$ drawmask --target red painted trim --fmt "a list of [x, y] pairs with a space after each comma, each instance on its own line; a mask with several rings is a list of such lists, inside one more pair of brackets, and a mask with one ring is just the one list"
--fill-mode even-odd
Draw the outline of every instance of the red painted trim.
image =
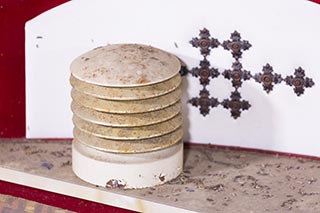
[[30, 141], [38, 140], [45, 141], [68, 141], [72, 142], [73, 138], [33, 138], [31, 139], [27, 138], [29, 139], [24, 138], [23, 140]]
[[253, 148], [249, 148], [234, 146], [218, 145], [212, 144], [208, 144], [191, 142], [187, 142], [186, 144], [185, 142], [185, 146], [198, 146], [205, 147], [213, 149], [223, 150], [227, 150], [242, 151], [259, 153], [271, 155], [283, 156], [288, 157], [302, 158], [320, 161], [320, 157], [318, 156], [314, 156], [299, 154], [283, 152], [267, 150]]
[[0, 64], [0, 138], [8, 138], [25, 137], [25, 54], [25, 33], [24, 28], [25, 22], [46, 11], [52, 8], [68, 1], [69, 0], [0, 0]]
[[311, 0], [312, 2], [320, 4], [320, 0]]
[[48, 205], [57, 207], [81, 213], [97, 212], [124, 213], [131, 213], [135, 211], [122, 209], [117, 207], [110, 206], [82, 199], [59, 194], [38, 189], [20, 185], [3, 181], [0, 181], [0, 193], [35, 201], [41, 203]]

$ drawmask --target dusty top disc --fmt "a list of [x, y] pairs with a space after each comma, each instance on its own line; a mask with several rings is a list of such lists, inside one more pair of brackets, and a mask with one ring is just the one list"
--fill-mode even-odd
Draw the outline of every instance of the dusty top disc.
[[138, 44], [115, 44], [96, 48], [76, 58], [72, 63], [70, 68], [73, 76], [82, 81], [92, 84], [111, 87], [132, 87], [143, 86], [158, 83], [169, 79], [178, 74], [181, 66], [180, 61], [173, 55], [162, 50], [149, 46]]

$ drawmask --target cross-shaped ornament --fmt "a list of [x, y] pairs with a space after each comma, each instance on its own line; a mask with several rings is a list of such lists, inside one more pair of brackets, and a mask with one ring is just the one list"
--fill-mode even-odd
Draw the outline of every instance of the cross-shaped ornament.
[[248, 50], [251, 46], [251, 45], [248, 41], [244, 40], [241, 40], [241, 34], [236, 31], [234, 31], [231, 35], [230, 40], [224, 41], [222, 44], [223, 48], [227, 50], [231, 50], [232, 56], [237, 60], [239, 60], [241, 58], [243, 49], [244, 50]]
[[262, 73], [259, 73], [254, 76], [255, 81], [259, 83], [262, 83], [263, 89], [268, 93], [273, 90], [273, 88], [274, 84], [278, 84], [282, 82], [283, 79], [282, 79], [281, 75], [273, 72], [273, 67], [267, 63], [264, 67], [263, 65]]
[[285, 78], [285, 82], [290, 86], [293, 86], [294, 88], [294, 92], [299, 96], [304, 93], [305, 88], [308, 88], [313, 86], [314, 84], [313, 80], [311, 78], [305, 77], [305, 71], [300, 67], [296, 69], [294, 73], [294, 76], [288, 76]]
[[251, 106], [248, 101], [244, 100], [241, 100], [241, 96], [239, 92], [237, 90], [233, 92], [232, 91], [230, 98], [232, 99], [225, 99], [221, 104], [224, 108], [229, 109], [230, 109], [231, 113], [231, 116], [235, 119], [237, 119], [239, 117], [240, 117], [242, 111], [247, 110], [251, 107]]
[[193, 39], [189, 42], [191, 43], [193, 47], [200, 48], [200, 53], [205, 57], [209, 55], [211, 50], [211, 49], [216, 48], [220, 45], [220, 42], [216, 39], [211, 37], [209, 30], [208, 30], [205, 28], [201, 30], [200, 29], [199, 38], [191, 38]]
[[209, 91], [205, 88], [203, 88], [200, 92], [200, 97], [195, 97], [189, 100], [188, 102], [192, 104], [192, 105], [197, 107], [200, 106], [199, 110], [202, 115], [205, 116], [210, 113], [210, 107], [212, 107], [213, 108], [218, 106], [219, 104], [219, 103], [218, 99], [211, 97], [211, 98], [209, 97], [210, 95]]

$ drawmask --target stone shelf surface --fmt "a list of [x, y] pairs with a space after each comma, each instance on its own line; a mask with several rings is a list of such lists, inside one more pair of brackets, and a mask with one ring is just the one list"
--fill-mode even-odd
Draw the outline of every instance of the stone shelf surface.
[[0, 140], [0, 180], [6, 181], [58, 193], [102, 203], [136, 211], [151, 212], [282, 212], [290, 211], [297, 212], [320, 212], [320, 161], [303, 158], [296, 158], [250, 152], [218, 149], [207, 146], [187, 146], [184, 151], [185, 159], [184, 172], [178, 178], [163, 185], [145, 189], [135, 190], [109, 189], [88, 184], [76, 177], [73, 173], [71, 167], [71, 140], [56, 141], [34, 140]]

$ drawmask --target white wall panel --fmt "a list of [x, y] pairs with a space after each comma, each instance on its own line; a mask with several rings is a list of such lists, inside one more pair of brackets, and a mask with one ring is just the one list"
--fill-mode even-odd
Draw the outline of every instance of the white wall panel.
[[[48, 11], [26, 23], [27, 134], [27, 138], [58, 138], [72, 137], [72, 127], [70, 106], [69, 65], [76, 56], [95, 47], [111, 43], [144, 43], [166, 50], [179, 56], [190, 68], [197, 66], [201, 57], [198, 50], [192, 47], [188, 42], [204, 27], [208, 28], [213, 36], [221, 41], [229, 39], [230, 33], [236, 30], [240, 32], [242, 37], [253, 45], [250, 50], [243, 53], [242, 65], [253, 73], [260, 72], [264, 64], [270, 63], [276, 72], [284, 76], [293, 74], [295, 68], [301, 66], [306, 70], [306, 74], [314, 80], [316, 84], [312, 89], [306, 89], [304, 96], [296, 97], [292, 88], [283, 84], [275, 86], [274, 90], [268, 95], [262, 90], [262, 86], [251, 80], [244, 83], [241, 89], [242, 97], [250, 102], [252, 106], [249, 110], [242, 113], [241, 117], [236, 120], [230, 117], [230, 113], [220, 106], [212, 110], [206, 117], [202, 117], [197, 108], [185, 104], [188, 99], [198, 95], [200, 87], [197, 79], [189, 76], [184, 79], [184, 87], [183, 104], [185, 137], [186, 141], [247, 147], [320, 156], [319, 129], [320, 111], [320, 63], [319, 59], [320, 41], [320, 6], [311, 2], [302, 0], [243, 0], [239, 1], [227, 0], [199, 0], [195, 1], [177, 0], [152, 1], [148, 0], [75, 0]], [[220, 47], [213, 50], [210, 59], [213, 66], [221, 70], [230, 68], [232, 61], [231, 54]], [[209, 88], [212, 95], [221, 99], [228, 98], [231, 91], [230, 82], [220, 77], [212, 81]]]

